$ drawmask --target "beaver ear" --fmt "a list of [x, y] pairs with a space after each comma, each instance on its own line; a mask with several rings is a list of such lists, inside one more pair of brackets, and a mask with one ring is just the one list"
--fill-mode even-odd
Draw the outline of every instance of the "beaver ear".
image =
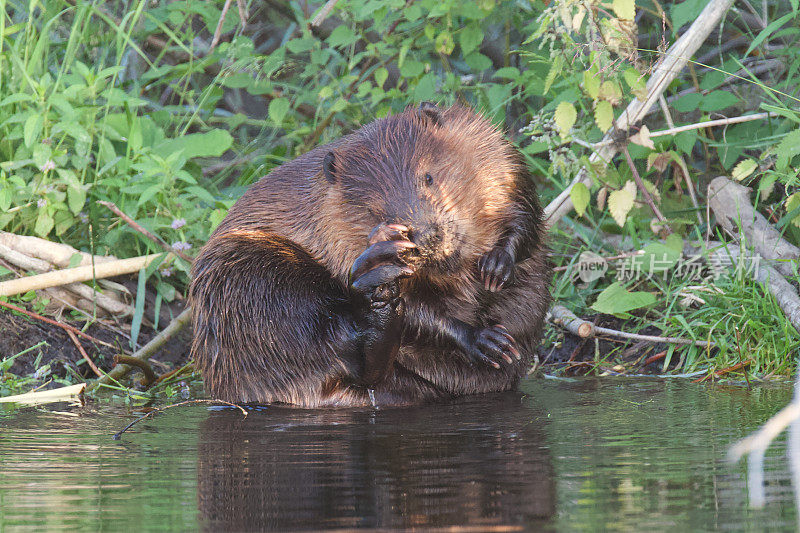
[[420, 103], [418, 110], [421, 116], [431, 121], [435, 125], [441, 125], [441, 117], [440, 110], [436, 104], [429, 101], [425, 101]]
[[332, 183], [336, 183], [336, 166], [335, 155], [333, 151], [327, 153], [324, 157], [323, 162], [323, 172], [328, 182]]

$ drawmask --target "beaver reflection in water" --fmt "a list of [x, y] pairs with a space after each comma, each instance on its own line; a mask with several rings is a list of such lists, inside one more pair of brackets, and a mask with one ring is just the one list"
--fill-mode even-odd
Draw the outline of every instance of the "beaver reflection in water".
[[236, 402], [282, 402], [306, 406], [398, 405], [459, 395], [513, 389], [530, 365], [549, 301], [550, 271], [539, 202], [521, 155], [488, 120], [462, 106], [444, 108], [427, 103], [372, 123], [277, 168], [254, 184], [231, 209], [194, 262], [190, 297], [194, 312], [193, 356], [213, 397]]

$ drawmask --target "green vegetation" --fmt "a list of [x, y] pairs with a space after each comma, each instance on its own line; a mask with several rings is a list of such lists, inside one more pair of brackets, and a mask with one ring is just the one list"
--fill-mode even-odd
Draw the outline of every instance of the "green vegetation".
[[[730, 174], [757, 191], [758, 209], [776, 223], [788, 241], [800, 245], [800, 133], [798, 0], [737, 4], [665, 93], [670, 119], [656, 106], [645, 122], [651, 132], [677, 125], [767, 111], [772, 118], [649, 138], [646, 131], [626, 146], [647, 190], [667, 220], [660, 224], [634, 184], [631, 168], [622, 155], [605, 166], [587, 162], [597, 143], [633, 97], [646, 94], [645, 82], [665, 50], [707, 4], [702, 0], [663, 4], [653, 0], [575, 1], [340, 0], [318, 27], [310, 23], [324, 2], [249, 2], [249, 13], [240, 13], [234, 1], [221, 23], [224, 0], [204, 2], [87, 2], [68, 0], [3, 1], [0, 19], [0, 230], [67, 243], [81, 250], [124, 257], [160, 252], [160, 248], [95, 202], [107, 200], [168, 243], [194, 253], [246, 187], [279, 164], [370, 121], [420, 101], [467, 102], [507, 130], [534, 170], [544, 205], [564, 190], [581, 167], [588, 166], [593, 185], [576, 187], [570, 195], [577, 211], [553, 231], [554, 264], [569, 267], [556, 273], [554, 298], [580, 316], [616, 314], [629, 332], [652, 324], [666, 335], [714, 341], [719, 349], [670, 347], [663, 364], [682, 372], [726, 368], [749, 358], [754, 375], [789, 374], [800, 336], [762, 286], [741, 275], [695, 281], [674, 275], [683, 242], [724, 237], [708, 224], [704, 194], [710, 177]], [[617, 262], [606, 275], [587, 283], [574, 283], [577, 256], [586, 249], [608, 257], [620, 253], [602, 239], [613, 234], [671, 258], [648, 276], [616, 283]], [[186, 290], [189, 265], [180, 259], [169, 269], [150, 268], [143, 276], [165, 302]], [[614, 350], [597, 363], [623, 362]], [[564, 333], [550, 328], [546, 341], [556, 343]], [[696, 188], [700, 202], [694, 206], [686, 183]], [[137, 331], [145, 301], [136, 300]]]

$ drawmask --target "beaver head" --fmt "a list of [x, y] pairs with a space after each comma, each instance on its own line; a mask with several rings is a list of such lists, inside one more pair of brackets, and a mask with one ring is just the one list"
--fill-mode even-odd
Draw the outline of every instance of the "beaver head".
[[371, 229], [381, 224], [401, 224], [410, 228], [409, 237], [419, 248], [421, 272], [428, 270], [449, 273], [471, 265], [497, 241], [506, 223], [514, 214], [514, 197], [521, 165], [518, 153], [489, 121], [467, 108], [459, 106], [444, 108], [425, 102], [419, 108], [408, 108], [402, 113], [376, 121], [364, 127], [324, 156], [321, 173], [328, 185], [325, 212], [336, 211], [336, 219], [351, 221], [353, 234], [361, 242]]

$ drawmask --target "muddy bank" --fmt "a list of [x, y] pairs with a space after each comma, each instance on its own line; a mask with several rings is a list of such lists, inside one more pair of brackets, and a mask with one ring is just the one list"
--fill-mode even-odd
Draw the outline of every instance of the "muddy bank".
[[[0, 313], [0, 358], [8, 358], [42, 342], [46, 343], [16, 358], [6, 372], [20, 376], [26, 376], [36, 373], [37, 369], [49, 364], [52, 375], [62, 377], [76, 374], [88, 380], [96, 377], [67, 333], [62, 328], [3, 309]], [[109, 371], [114, 365], [114, 355], [122, 353], [130, 354], [129, 326], [102, 322], [91, 323], [84, 331], [86, 321], [74, 320], [67, 323], [81, 330], [102, 343], [80, 337], [79, 341], [98, 367], [104, 371]], [[188, 362], [191, 330], [184, 330], [164, 346], [150, 362], [157, 373], [167, 372]], [[143, 325], [138, 338], [138, 346], [143, 345], [158, 333], [153, 328]], [[165, 328], [169, 321], [160, 322], [160, 329]]]

